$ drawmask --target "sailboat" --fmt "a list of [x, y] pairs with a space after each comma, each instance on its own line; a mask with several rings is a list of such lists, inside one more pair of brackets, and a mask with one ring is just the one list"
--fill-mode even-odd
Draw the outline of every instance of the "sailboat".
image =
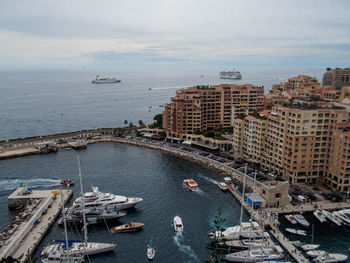
[[[110, 251], [114, 250], [117, 244], [105, 243], [87, 242], [87, 227], [85, 215], [84, 200], [83, 198], [82, 205], [83, 209], [82, 210], [82, 215], [84, 227], [84, 241], [76, 240], [69, 240], [65, 241], [59, 240], [55, 240], [56, 244], [45, 247], [41, 255], [45, 255], [48, 259], [47, 254], [51, 254], [53, 253], [58, 254], [62, 254], [69, 258], [69, 255], [76, 256], [83, 255], [81, 256], [88, 255], [93, 255]], [[78, 156], [79, 180], [80, 178], [81, 196], [84, 195], [83, 191], [81, 171], [80, 164], [80, 160]], [[63, 209], [63, 215], [64, 221], [65, 231], [66, 233], [65, 210], [62, 205]], [[60, 262], [68, 263], [76, 261], [61, 261]], [[44, 261], [47, 262], [55, 262], [53, 261]], [[77, 261], [78, 263], [81, 261]]]
[[50, 245], [45, 247], [40, 254], [42, 263], [52, 263], [56, 262], [65, 263], [84, 263], [85, 261], [84, 255], [80, 254], [71, 254], [70, 251], [69, 247], [70, 241], [68, 240], [67, 229], [65, 219], [64, 207], [64, 203], [62, 195], [62, 191], [60, 191], [61, 200], [62, 206], [62, 210], [64, 225], [65, 240], [63, 245], [59, 244]]

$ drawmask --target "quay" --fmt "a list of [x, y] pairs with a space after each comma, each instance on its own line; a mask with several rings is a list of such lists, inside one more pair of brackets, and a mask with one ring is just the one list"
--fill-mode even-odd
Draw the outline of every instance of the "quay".
[[[0, 258], [4, 258], [11, 256], [20, 260], [20, 262], [24, 262], [31, 255], [59, 214], [61, 210], [61, 200], [59, 196], [59, 190], [39, 190], [31, 191], [24, 187], [20, 187], [8, 197], [8, 204], [10, 209], [21, 208], [22, 212], [17, 214], [15, 218], [0, 236], [1, 243], [0, 254]], [[62, 191], [65, 204], [69, 199], [73, 193], [71, 189], [63, 190]]]

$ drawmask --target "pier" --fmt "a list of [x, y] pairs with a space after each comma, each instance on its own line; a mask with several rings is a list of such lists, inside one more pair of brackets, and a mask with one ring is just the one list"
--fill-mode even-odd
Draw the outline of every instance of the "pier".
[[[23, 262], [31, 255], [59, 214], [61, 210], [61, 202], [59, 196], [59, 190], [38, 190], [30, 192], [26, 187], [20, 187], [8, 197], [9, 208], [13, 209], [21, 207], [26, 208], [20, 213], [19, 213], [11, 223], [10, 226], [5, 229], [1, 235], [1, 239], [0, 258], [5, 258], [9, 256], [19, 259]], [[61, 190], [65, 202], [67, 202], [73, 193], [71, 189]]]

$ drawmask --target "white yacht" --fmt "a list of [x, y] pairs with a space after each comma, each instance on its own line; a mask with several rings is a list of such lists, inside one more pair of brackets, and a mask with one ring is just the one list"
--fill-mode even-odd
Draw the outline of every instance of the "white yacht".
[[321, 246], [318, 244], [305, 244], [300, 247], [303, 251], [308, 251], [317, 249]]
[[285, 218], [292, 224], [297, 224], [297, 222], [293, 217], [293, 215], [284, 215]]
[[95, 79], [93, 80], [92, 81], [93, 84], [97, 84], [112, 83], [116, 83], [121, 82], [121, 80], [114, 78], [109, 78], [101, 77], [97, 75]]
[[323, 255], [327, 253], [326, 251], [322, 250], [310, 250], [312, 251], [308, 251], [307, 250], [306, 255], [312, 258], [315, 258]]
[[[84, 195], [85, 209], [94, 208], [98, 208], [110, 210], [117, 209], [125, 209], [133, 207], [144, 200], [142, 198], [134, 197], [128, 197], [117, 195], [110, 193], [103, 193], [98, 190], [98, 187], [92, 187], [92, 192], [86, 192]], [[82, 209], [82, 197], [78, 197], [73, 204], [73, 209]]]
[[291, 228], [289, 228], [284, 229], [288, 232], [293, 234], [306, 236], [307, 234], [308, 233], [304, 230], [300, 230]]
[[243, 222], [239, 225], [234, 226], [232, 227], [228, 227], [226, 230], [222, 231], [218, 231], [212, 232], [208, 235], [213, 239], [222, 240], [222, 239], [229, 240], [236, 240], [242, 238], [268, 238], [270, 237], [268, 233], [264, 231], [258, 223], [253, 221], [254, 222]]
[[332, 253], [323, 253], [325, 254], [321, 255], [314, 259], [314, 262], [319, 263], [330, 263], [345, 262], [348, 258], [348, 256], [342, 254]]
[[346, 225], [350, 226], [350, 209], [344, 209], [339, 211], [333, 212], [333, 214], [336, 218], [337, 217], [343, 221]]
[[234, 240], [226, 241], [222, 244], [231, 248], [240, 249], [246, 249], [258, 247], [272, 247], [275, 245], [277, 245], [269, 238], [265, 238], [267, 239], [250, 239]]
[[228, 187], [225, 182], [218, 182], [218, 184], [219, 188], [223, 191], [227, 191], [228, 189]]
[[325, 217], [326, 217], [331, 221], [337, 225], [339, 226], [343, 226], [343, 221], [341, 219], [334, 215], [330, 212], [326, 210], [321, 210], [321, 211]]
[[315, 210], [313, 213], [316, 218], [322, 223], [327, 222], [327, 219], [325, 215], [319, 210]]
[[284, 257], [282, 248], [277, 245], [273, 247], [260, 248], [256, 248], [242, 251], [234, 253], [228, 254], [225, 256], [225, 260], [231, 262], [245, 262], [249, 263], [251, 262], [272, 261], [282, 261]]
[[183, 225], [182, 220], [179, 216], [175, 216], [173, 221], [174, 229], [176, 232], [180, 232], [183, 231]]
[[309, 227], [310, 225], [310, 223], [306, 220], [302, 214], [295, 214], [297, 215], [293, 215], [294, 219], [301, 225], [305, 227]]

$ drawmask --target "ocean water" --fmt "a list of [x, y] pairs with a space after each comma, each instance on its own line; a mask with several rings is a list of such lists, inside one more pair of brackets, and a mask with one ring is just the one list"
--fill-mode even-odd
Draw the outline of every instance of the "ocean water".
[[[0, 71], [0, 140], [64, 132], [103, 127], [119, 127], [124, 125], [124, 119], [137, 124], [140, 119], [145, 123], [151, 123], [155, 115], [161, 113], [163, 108], [158, 106], [169, 102], [179, 88], [184, 88], [196, 85], [210, 85], [226, 83], [264, 85], [266, 94], [274, 83], [278, 83], [298, 74], [308, 74], [321, 80], [324, 69], [286, 70], [248, 70], [241, 69], [243, 80], [221, 80], [218, 76], [218, 72], [206, 70], [188, 71], [160, 71], [133, 72], [127, 71], [123, 72], [80, 70], [10, 71]], [[123, 82], [112, 84], [92, 84], [91, 80], [95, 78], [96, 74], [120, 78]]]

